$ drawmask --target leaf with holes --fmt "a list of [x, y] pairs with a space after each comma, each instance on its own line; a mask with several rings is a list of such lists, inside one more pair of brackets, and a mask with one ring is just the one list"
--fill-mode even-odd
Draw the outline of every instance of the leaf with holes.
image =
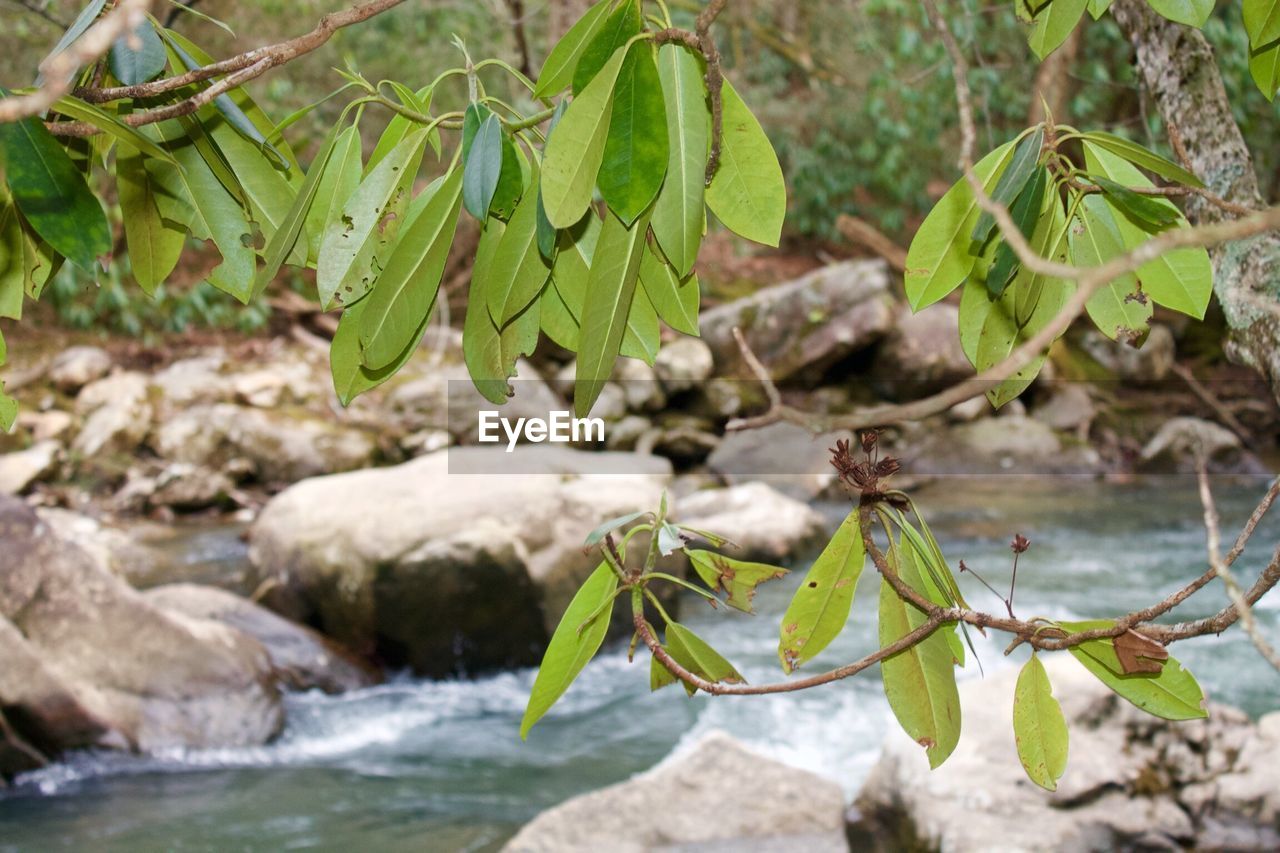
[[[1109, 338], [1137, 347], [1146, 339], [1152, 312], [1152, 301], [1143, 291], [1134, 273], [1126, 273], [1106, 284], [1089, 299], [1086, 310], [1098, 329]], [[1115, 214], [1102, 197], [1091, 194], [1082, 200], [1078, 215], [1080, 224], [1072, 226], [1070, 233], [1070, 259], [1073, 264], [1084, 267], [1097, 266], [1124, 253], [1126, 249]]]
[[858, 509], [854, 509], [843, 521], [828, 544], [811, 566], [793, 597], [781, 621], [778, 655], [784, 672], [790, 673], [815, 656], [840, 634], [848, 620], [856, 588], [865, 560], [865, 550]]
[[741, 561], [710, 551], [697, 549], [685, 551], [694, 570], [712, 591], [724, 590], [727, 594], [726, 604], [744, 612], [754, 612], [753, 601], [757, 586], [763, 582], [784, 577], [789, 572], [785, 569], [762, 563]]

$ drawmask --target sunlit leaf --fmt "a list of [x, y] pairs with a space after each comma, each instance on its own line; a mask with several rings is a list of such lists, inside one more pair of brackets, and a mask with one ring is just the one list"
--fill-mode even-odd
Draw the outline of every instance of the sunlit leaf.
[[1043, 60], [1063, 43], [1078, 24], [1085, 11], [1088, 0], [1051, 0], [1036, 17], [1028, 37], [1029, 45], [1039, 60]]
[[498, 247], [493, 267], [493, 279], [486, 291], [488, 309], [495, 324], [501, 328], [527, 308], [543, 289], [551, 273], [551, 266], [537, 246], [537, 221], [538, 199], [535, 193], [529, 193], [517, 206]]
[[719, 166], [705, 194], [706, 205], [727, 228], [743, 237], [768, 246], [778, 246], [787, 205], [786, 184], [774, 150], [758, 121], [729, 82], [724, 80], [721, 94], [723, 123]]
[[[1202, 690], [1192, 675], [1174, 657], [1169, 657], [1159, 674], [1147, 673], [1126, 674], [1116, 653], [1113, 640], [1106, 638], [1086, 641], [1069, 649], [1072, 655], [1110, 689], [1147, 713], [1169, 720], [1199, 719], [1207, 717]], [[1103, 620], [1058, 623], [1065, 631], [1076, 632], [1108, 627], [1114, 623]]]
[[807, 572], [782, 618], [778, 654], [784, 672], [789, 673], [818, 654], [841, 633], [849, 617], [857, 583], [865, 561], [865, 550], [858, 509], [854, 508], [843, 521], [830, 541]]
[[[674, 660], [691, 673], [713, 683], [744, 683], [745, 680], [732, 664], [690, 629], [676, 622], [668, 622], [663, 645]], [[651, 665], [651, 689], [656, 690], [677, 680], [655, 656]], [[686, 692], [690, 695], [696, 692], [696, 688], [686, 684]]]
[[1113, 154], [1133, 164], [1174, 182], [1193, 187], [1204, 187], [1203, 182], [1182, 167], [1132, 141], [1102, 131], [1093, 131], [1082, 134], [1084, 140]]
[[1149, 6], [1160, 15], [1170, 20], [1190, 26], [1198, 28], [1204, 25], [1212, 13], [1215, 5], [1215, 0], [1147, 0]]
[[606, 19], [613, 0], [599, 0], [574, 23], [547, 56], [539, 75], [533, 97], [539, 99], [553, 95], [570, 86], [580, 59]]
[[[1152, 313], [1152, 300], [1142, 292], [1137, 277], [1132, 273], [1126, 273], [1105, 285], [1091, 297], [1086, 306], [1089, 315], [1099, 330], [1107, 337], [1137, 346], [1146, 338]], [[1080, 226], [1073, 226], [1070, 233], [1070, 258], [1076, 266], [1097, 266], [1124, 253], [1126, 249], [1115, 215], [1104, 199], [1096, 195], [1089, 195], [1082, 200], [1079, 211]]]
[[572, 91], [575, 97], [581, 95], [631, 38], [641, 32], [640, 0], [624, 0], [595, 30], [579, 55], [572, 74]]
[[1057, 781], [1065, 770], [1068, 751], [1068, 729], [1060, 705], [1054, 696], [1049, 678], [1038, 656], [1034, 652], [1019, 674], [1015, 688], [1013, 714], [1014, 736], [1019, 759], [1029, 778], [1036, 784], [1049, 791], [1056, 791]]
[[506, 401], [511, 390], [507, 381], [508, 375], [505, 366], [501, 333], [492, 320], [488, 307], [488, 290], [495, 278], [494, 259], [507, 225], [499, 219], [490, 218], [483, 224], [472, 272], [463, 331], [463, 346], [464, 360], [473, 383], [483, 396], [491, 402], [500, 404]]
[[726, 604], [744, 612], [753, 612], [753, 602], [757, 585], [770, 580], [782, 578], [788, 573], [786, 569], [764, 563], [740, 561], [712, 551], [694, 549], [685, 551], [695, 571], [708, 587], [714, 591], [723, 589], [727, 594]]
[[698, 318], [700, 299], [700, 286], [696, 275], [691, 275], [683, 282], [677, 278], [676, 271], [663, 260], [650, 246], [642, 261], [639, 276], [641, 287], [661, 319], [669, 326], [679, 332], [696, 337], [699, 333]]

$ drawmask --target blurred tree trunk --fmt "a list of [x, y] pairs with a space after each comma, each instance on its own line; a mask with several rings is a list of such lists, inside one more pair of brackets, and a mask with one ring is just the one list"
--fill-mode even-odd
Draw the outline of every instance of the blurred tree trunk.
[[1040, 64], [1034, 83], [1031, 103], [1028, 114], [1027, 125], [1034, 125], [1045, 119], [1043, 103], [1047, 103], [1056, 123], [1070, 121], [1067, 110], [1071, 92], [1070, 75], [1079, 47], [1082, 27], [1076, 27], [1062, 45]]
[[548, 0], [547, 5], [549, 15], [548, 24], [549, 43], [543, 52], [544, 56], [565, 33], [591, 5], [591, 0]]
[[[1260, 208], [1264, 201], [1250, 153], [1234, 118], [1211, 47], [1200, 31], [1168, 21], [1154, 13], [1143, 0], [1115, 0], [1112, 12], [1136, 51], [1138, 72], [1146, 90], [1153, 96], [1174, 141], [1180, 139], [1192, 169], [1219, 196], [1239, 204]], [[1230, 359], [1253, 368], [1269, 381], [1274, 396], [1280, 401], [1280, 235], [1270, 232], [1214, 250], [1215, 290], [1230, 329], [1225, 349]], [[1195, 196], [1188, 198], [1187, 213], [1192, 222], [1215, 222], [1231, 215]]]

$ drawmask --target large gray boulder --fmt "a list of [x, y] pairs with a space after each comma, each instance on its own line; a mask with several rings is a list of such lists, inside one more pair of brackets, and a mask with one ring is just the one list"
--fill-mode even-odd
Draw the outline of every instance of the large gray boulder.
[[161, 609], [96, 564], [83, 550], [59, 538], [21, 501], [0, 497], [0, 688], [0, 704], [11, 729], [0, 752], [0, 775], [23, 769], [68, 749], [92, 746], [146, 751], [178, 747], [228, 747], [260, 744], [275, 735], [284, 719], [269, 657], [257, 640], [224, 625]]
[[827, 528], [823, 515], [803, 502], [790, 497], [761, 482], [749, 482], [728, 488], [700, 490], [680, 499], [676, 520], [691, 527], [709, 531], [729, 539], [735, 547], [725, 547], [724, 553], [738, 559], [771, 563], [779, 563], [817, 549], [822, 543]]
[[905, 472], [919, 476], [981, 475], [1004, 472], [1022, 475], [1033, 474], [1091, 475], [1101, 471], [1101, 460], [1096, 451], [1076, 440], [1063, 437], [1042, 421], [1018, 413], [985, 418], [940, 429], [924, 430], [917, 444], [903, 453]]
[[712, 472], [731, 485], [753, 482], [762, 482], [790, 497], [806, 501], [814, 499], [830, 487], [835, 478], [830, 462], [830, 450], [838, 439], [850, 437], [848, 432], [837, 432], [814, 435], [802, 427], [784, 421], [760, 428], [727, 433], [705, 463]]
[[872, 384], [880, 394], [893, 400], [914, 399], [940, 390], [973, 374], [974, 370], [961, 347], [958, 329], [959, 315], [957, 306], [945, 303], [936, 303], [915, 314], [906, 305], [899, 307], [893, 326], [877, 349], [871, 368]]
[[849, 849], [843, 834], [843, 794], [837, 783], [756, 754], [724, 733], [713, 732], [680, 755], [637, 777], [569, 800], [538, 815], [503, 848], [504, 853], [645, 853], [649, 851], [700, 851], [842, 853]]
[[1239, 710], [1211, 704], [1209, 719], [1172, 724], [1146, 715], [1109, 691], [1070, 656], [1054, 653], [1043, 660], [1071, 731], [1069, 762], [1056, 792], [1048, 793], [1029, 782], [1018, 761], [1010, 722], [1016, 669], [960, 685], [965, 727], [956, 750], [944, 765], [931, 772], [921, 747], [895, 727], [854, 805], [862, 820], [856, 829], [879, 840], [878, 849], [894, 849], [897, 839], [914, 838], [923, 849], [982, 851], [997, 846], [1004, 851], [1145, 849], [1275, 849], [1280, 843], [1280, 714], [1273, 714], [1256, 726]]
[[893, 312], [887, 269], [882, 261], [847, 261], [826, 266], [793, 281], [767, 287], [750, 296], [703, 312], [700, 321], [701, 337], [711, 349], [718, 374], [748, 379], [754, 376], [743, 363], [731, 329], [740, 327], [748, 344], [776, 380], [786, 379], [804, 371], [814, 373], [879, 340], [892, 326]]
[[467, 447], [432, 453], [402, 465], [311, 479], [297, 484], [271, 500], [250, 530], [250, 556], [258, 583], [265, 585], [264, 603], [286, 617], [315, 627], [360, 653], [435, 676], [536, 663], [548, 635], [579, 584], [598, 562], [598, 555], [582, 553], [583, 537], [604, 519], [656, 506], [672, 471], [666, 459], [618, 453], [590, 453], [541, 444], [507, 454], [502, 447]]

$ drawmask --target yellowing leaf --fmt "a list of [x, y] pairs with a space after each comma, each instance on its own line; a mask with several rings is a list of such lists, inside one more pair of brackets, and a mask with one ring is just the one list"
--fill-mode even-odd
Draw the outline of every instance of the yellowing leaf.
[[782, 619], [778, 653], [784, 672], [789, 673], [815, 656], [840, 634], [848, 620], [856, 588], [865, 560], [865, 551], [858, 510], [854, 509], [841, 524], [835, 534], [811, 567], [793, 597]]
[[1020, 673], [1015, 687], [1013, 717], [1014, 736], [1019, 759], [1032, 782], [1049, 791], [1056, 791], [1057, 781], [1065, 770], [1068, 751], [1068, 732], [1064, 715], [1058, 702], [1053, 695], [1052, 687], [1045, 670], [1037, 655], [1033, 654]]
[[[1193, 676], [1174, 657], [1169, 657], [1159, 673], [1126, 673], [1116, 653], [1113, 639], [1106, 638], [1087, 641], [1069, 649], [1072, 655], [1111, 690], [1141, 709], [1155, 716], [1170, 720], [1198, 719], [1207, 717], [1203, 692]], [[1058, 623], [1065, 631], [1076, 632], [1111, 626], [1111, 622], [1104, 620]]]

